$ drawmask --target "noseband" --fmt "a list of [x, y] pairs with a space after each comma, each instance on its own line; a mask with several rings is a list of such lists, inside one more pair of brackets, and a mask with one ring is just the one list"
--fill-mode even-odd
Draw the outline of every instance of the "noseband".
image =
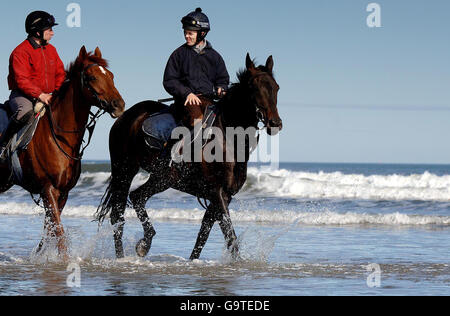
[[[264, 116], [264, 114], [260, 107], [258, 105], [252, 94], [252, 100], [254, 104], [256, 112], [257, 119], [258, 119], [257, 123], [261, 122], [262, 123], [264, 124], [264, 127], [260, 129], [262, 129], [268, 124], [267, 120]], [[265, 75], [268, 75], [268, 73], [262, 71], [252, 76], [251, 76], [248, 82], [248, 84], [250, 87], [254, 86], [254, 82], [253, 84], [255, 78]]]

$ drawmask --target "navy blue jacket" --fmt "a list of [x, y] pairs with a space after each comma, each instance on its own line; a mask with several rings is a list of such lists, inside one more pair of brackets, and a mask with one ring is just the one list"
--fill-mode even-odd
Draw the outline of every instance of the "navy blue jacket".
[[190, 93], [207, 95], [211, 95], [220, 87], [225, 90], [229, 87], [229, 76], [224, 62], [219, 53], [212, 48], [211, 44], [207, 40], [206, 46], [200, 54], [196, 52], [193, 48], [185, 44], [174, 51], [170, 57], [167, 63], [164, 75], [163, 83], [165, 90], [177, 100], [184, 102], [186, 98]]

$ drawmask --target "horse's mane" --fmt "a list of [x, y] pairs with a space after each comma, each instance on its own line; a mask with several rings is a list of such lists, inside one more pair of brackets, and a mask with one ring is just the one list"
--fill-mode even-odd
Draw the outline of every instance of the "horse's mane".
[[[249, 70], [245, 68], [241, 68], [236, 74], [237, 78], [237, 82], [231, 84], [225, 97], [220, 100], [218, 104], [222, 112], [226, 111], [235, 115], [238, 120], [242, 120], [242, 119], [251, 121], [256, 117], [256, 113], [253, 108], [248, 107], [248, 93], [249, 85], [252, 74]], [[274, 79], [274, 74], [266, 67], [262, 65], [256, 67], [257, 70], [268, 73]], [[254, 59], [252, 63], [255, 63]]]
[[100, 66], [104, 67], [108, 67], [108, 61], [102, 58], [95, 55], [91, 52], [90, 51], [82, 61], [78, 56], [75, 61], [71, 63], [66, 71], [68, 80], [69, 79], [74, 77], [73, 76], [82, 71], [86, 64], [89, 64], [94, 63], [99, 65]]
[[[228, 91], [232, 93], [230, 94], [242, 93], [248, 87], [250, 79], [252, 75], [250, 71], [249, 70], [245, 68], [241, 68], [236, 74], [238, 81], [234, 83], [232, 83]], [[256, 69], [263, 72], [267, 72], [268, 74], [274, 78], [274, 74], [266, 67], [262, 65], [258, 66]], [[255, 62], [254, 59], [253, 62]]]
[[108, 61], [104, 59], [93, 54], [93, 52], [88, 52], [84, 59], [77, 57], [75, 61], [71, 62], [66, 70], [66, 79], [63, 84], [60, 88], [56, 93], [56, 98], [63, 99], [68, 90], [71, 83], [83, 69], [86, 64], [94, 63], [106, 68], [109, 66]]
[[250, 74], [248, 70], [243, 68], [236, 73], [237, 79], [238, 77], [238, 82], [234, 83], [232, 83], [231, 87], [238, 85], [240, 85], [244, 83], [247, 83], [250, 77]]
[[[238, 86], [247, 85], [251, 77], [251, 74], [249, 70], [244, 68], [242, 68], [236, 73], [237, 79], [238, 77], [238, 82], [232, 84], [231, 87]], [[262, 65], [261, 65], [257, 67], [256, 68], [256, 69], [263, 72], [267, 72], [269, 74], [273, 77], [274, 77], [274, 74], [266, 67]], [[255, 60], [252, 61], [255, 62]]]

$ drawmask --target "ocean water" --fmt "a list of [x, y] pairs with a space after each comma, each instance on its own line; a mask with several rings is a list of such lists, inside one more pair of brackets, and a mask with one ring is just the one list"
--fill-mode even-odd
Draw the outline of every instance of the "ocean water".
[[[69, 262], [62, 261], [57, 255], [51, 240], [42, 254], [36, 255], [34, 251], [43, 233], [43, 212], [19, 186], [0, 196], [0, 295], [276, 295], [450, 295], [450, 165], [326, 164], [282, 163], [279, 169], [272, 170], [265, 166], [250, 165], [247, 183], [230, 205], [231, 217], [238, 235], [242, 260], [236, 262], [229, 258], [219, 226], [215, 225], [200, 259], [192, 262], [188, 260], [196, 239], [204, 211], [195, 198], [172, 189], [151, 198], [146, 207], [157, 231], [149, 256], [139, 259], [134, 252], [135, 243], [143, 236], [142, 228], [133, 210], [127, 209], [124, 241], [126, 258], [115, 260], [111, 227], [107, 222], [101, 227], [91, 220], [106, 188], [110, 170], [108, 162], [85, 162], [79, 183], [72, 191], [62, 217], [69, 241]], [[147, 175], [140, 172], [133, 183], [133, 189], [145, 182]], [[80, 281], [74, 287], [67, 279]]]

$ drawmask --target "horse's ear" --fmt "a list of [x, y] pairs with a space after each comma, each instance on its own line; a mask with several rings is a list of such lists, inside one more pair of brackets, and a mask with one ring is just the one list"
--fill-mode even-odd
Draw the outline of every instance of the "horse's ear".
[[100, 47], [96, 47], [95, 52], [95, 56], [100, 57], [98, 58], [102, 58], [102, 54], [99, 48]]
[[255, 69], [255, 65], [254, 64], [250, 57], [249, 53], [247, 53], [246, 58], [246, 68], [249, 70], [253, 70]]
[[80, 50], [79, 54], [79, 58], [83, 60], [87, 55], [87, 51], [84, 45], [83, 45]]
[[273, 55], [269, 56], [266, 62], [266, 67], [271, 74], [273, 69], [274, 64], [272, 56]]

